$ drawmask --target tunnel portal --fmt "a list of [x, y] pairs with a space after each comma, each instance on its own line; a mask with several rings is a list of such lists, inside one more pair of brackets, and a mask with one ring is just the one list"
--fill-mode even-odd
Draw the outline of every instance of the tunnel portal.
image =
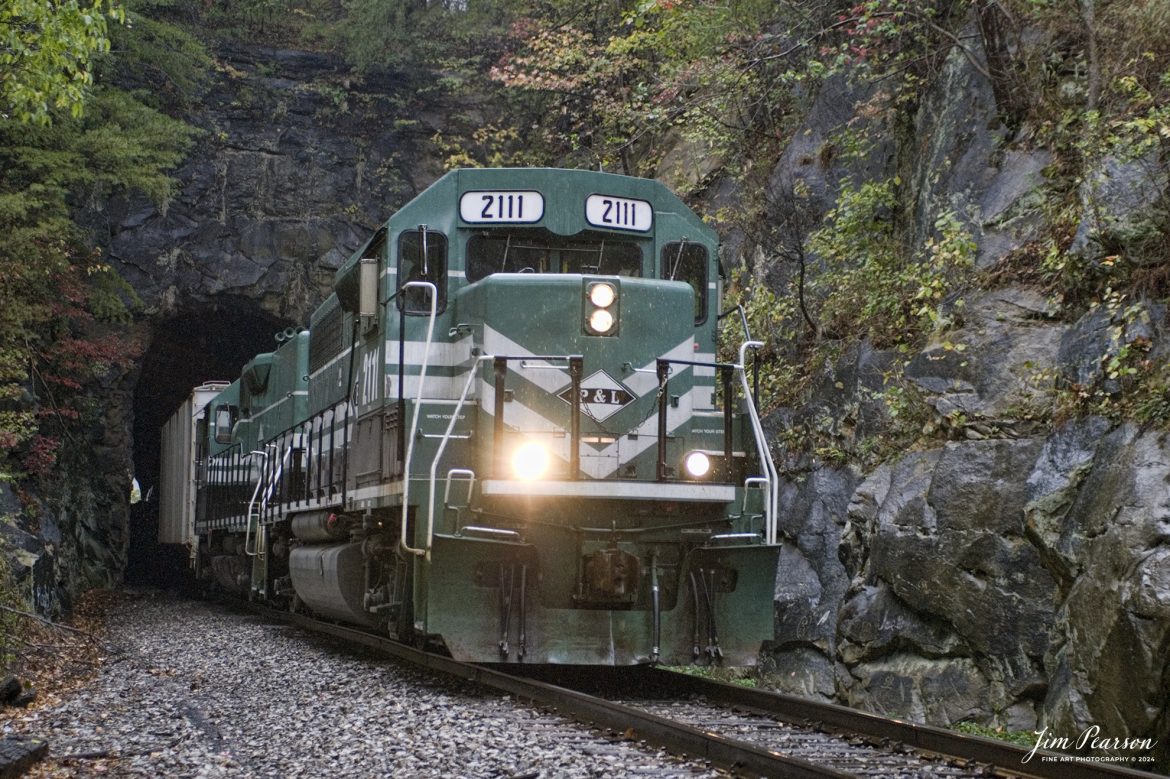
[[276, 347], [275, 334], [293, 324], [262, 311], [252, 301], [237, 301], [187, 310], [157, 323], [134, 390], [133, 411], [133, 458], [136, 476], [144, 500], [131, 507], [129, 556], [125, 578], [130, 585], [180, 586], [186, 563], [182, 551], [158, 545], [159, 514], [158, 490], [160, 467], [161, 430], [166, 421], [188, 397], [193, 387], [205, 382], [217, 380], [230, 381], [239, 377], [242, 366], [258, 353], [271, 351]]

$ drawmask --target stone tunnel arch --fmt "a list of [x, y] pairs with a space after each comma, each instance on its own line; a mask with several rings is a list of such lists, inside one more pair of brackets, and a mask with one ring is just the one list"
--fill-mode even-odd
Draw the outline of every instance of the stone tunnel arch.
[[155, 322], [133, 393], [133, 467], [144, 497], [154, 488], [149, 499], [131, 507], [128, 557], [125, 580], [135, 585], [178, 586], [186, 561], [173, 559], [174, 551], [160, 546], [157, 541], [158, 525], [161, 428], [196, 385], [213, 380], [231, 381], [239, 376], [242, 366], [257, 354], [275, 349], [274, 334], [295, 323], [264, 312], [255, 301], [237, 299], [190, 307]]

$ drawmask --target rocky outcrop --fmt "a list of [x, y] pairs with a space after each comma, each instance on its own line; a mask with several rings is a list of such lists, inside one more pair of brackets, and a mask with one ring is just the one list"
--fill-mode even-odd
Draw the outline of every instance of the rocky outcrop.
[[[845, 606], [851, 618], [844, 624], [842, 655], [856, 683], [849, 684], [849, 698], [861, 703], [874, 694], [872, 680], [896, 677], [895, 668], [933, 673], [946, 668], [953, 697], [981, 704], [963, 706], [959, 719], [973, 717], [987, 710], [1009, 710], [1035, 696], [1054, 609], [1056, 585], [1041, 565], [1039, 555], [1025, 537], [1024, 514], [1026, 492], [1018, 474], [1030, 468], [1040, 449], [1040, 441], [1027, 439], [956, 443], [937, 450], [912, 454], [893, 464], [883, 464], [855, 493], [843, 542], [854, 565], [854, 589]], [[922, 694], [903, 696], [899, 716], [922, 716]], [[923, 682], [915, 672], [898, 683], [908, 690]], [[1012, 724], [1026, 728], [1036, 723], [1021, 710]], [[869, 666], [884, 669], [876, 678]], [[888, 668], [891, 652], [899, 662]], [[929, 661], [921, 668], [914, 659]]]
[[103, 400], [99, 415], [89, 426], [76, 426], [60, 436], [53, 473], [32, 483], [20, 482], [14, 487], [0, 478], [0, 548], [6, 555], [0, 566], [5, 571], [17, 597], [27, 601], [38, 613], [57, 618], [69, 612], [77, 595], [96, 587], [108, 587], [121, 581], [127, 558], [130, 530], [129, 502], [132, 446], [128, 410], [132, 403], [133, 389], [119, 372], [112, 370], [100, 379], [94, 393]]
[[[854, 489], [848, 510], [826, 522], [825, 504], [851, 491], [836, 469], [811, 475], [819, 490], [815, 508], [788, 501], [786, 523], [808, 522], [782, 558], [777, 590], [776, 664], [785, 669], [798, 656], [804, 672], [775, 677], [786, 688], [841, 700], [890, 715], [947, 725], [968, 719], [1027, 731], [1046, 725], [1053, 733], [1079, 734], [1092, 725], [1122, 736], [1157, 738], [1170, 706], [1170, 543], [1170, 441], [1128, 425], [1114, 428], [1103, 419], [1087, 419], [1038, 437], [957, 442], [882, 464]], [[841, 566], [830, 558], [834, 528], [839, 532]]]
[[[806, 453], [785, 451], [780, 524], [786, 538], [776, 585], [776, 634], [768, 654], [774, 683], [786, 689], [904, 718], [944, 725], [969, 721], [1074, 738], [1093, 725], [1106, 737], [1166, 740], [1170, 717], [1170, 441], [1164, 433], [1097, 417], [1063, 418], [1053, 412], [1057, 397], [1095, 397], [1105, 404], [1125, 390], [1125, 367], [1140, 359], [1162, 360], [1170, 348], [1164, 304], [1147, 300], [1103, 301], [1073, 318], [1054, 304], [1048, 291], [1028, 282], [1033, 269], [1009, 270], [1039, 233], [1050, 152], [1009, 145], [990, 88], [963, 54], [949, 57], [913, 118], [914, 137], [866, 164], [887, 163], [877, 174], [912, 182], [906, 208], [920, 244], [940, 213], [954, 212], [977, 242], [976, 269], [1001, 271], [1002, 282], [947, 303], [948, 326], [913, 353], [897, 355], [854, 344], [816, 380], [808, 404], [772, 414], [775, 429], [792, 422], [830, 436], [847, 452], [866, 451], [858, 442], [879, 439], [892, 425], [883, 392], [894, 385], [910, 388], [922, 402], [928, 443], [861, 471], [818, 463]], [[1102, 159], [1081, 188], [1083, 210], [1072, 250], [1094, 262], [1150, 230], [1167, 198], [1168, 163], [1154, 154], [1136, 160]], [[850, 91], [835, 84], [819, 99], [792, 143], [771, 181], [803, 180], [822, 214], [846, 171], [821, 154], [819, 166], [805, 165], [816, 139], [832, 138], [835, 127], [864, 125], [872, 113], [844, 112], [840, 102]], [[773, 221], [785, 229], [813, 230], [820, 223], [799, 223], [778, 203]], [[1160, 742], [1154, 756], [1170, 769], [1170, 751]]]
[[1020, 412], [1027, 408], [1039, 408], [1050, 403], [1057, 364], [1065, 333], [1046, 296], [1036, 289], [1015, 285], [975, 295], [966, 305], [962, 325], [933, 340], [905, 366], [904, 376], [924, 392], [928, 402], [940, 417], [962, 416], [963, 422], [982, 435], [1027, 428], [1027, 415]]
[[829, 699], [835, 692], [833, 654], [840, 608], [849, 583], [848, 573], [838, 557], [837, 548], [848, 499], [860, 478], [853, 469], [817, 469], [801, 481], [784, 484], [780, 496], [780, 534], [790, 541], [782, 548], [778, 568], [785, 573], [777, 579], [775, 642], [769, 661], [790, 688], [806, 694]]
[[357, 77], [335, 58], [313, 53], [230, 46], [217, 52], [218, 71], [192, 121], [204, 131], [196, 149], [175, 175], [181, 186], [171, 203], [161, 210], [142, 198], [120, 199], [104, 210], [109, 232], [109, 255], [155, 316], [168, 316], [188, 306], [228, 298], [258, 301], [266, 312], [298, 323], [327, 292], [334, 272], [390, 212], [418, 192], [434, 174], [415, 149], [415, 140], [428, 134], [411, 112], [412, 88], [404, 77], [390, 75]]
[[1100, 425], [1092, 420], [1052, 435], [1028, 481], [1030, 497], [1025, 513], [1029, 537], [1059, 584], [1060, 596], [1055, 625], [1045, 656], [1045, 670], [1050, 681], [1045, 701], [1046, 722], [1054, 732], [1079, 732], [1095, 724], [1105, 733], [1120, 733], [1164, 739], [1170, 699], [1170, 577], [1170, 444], [1161, 433], [1143, 432], [1129, 424], [1099, 436]]
[[[1089, 259], [1100, 260], [1125, 248], [1132, 249], [1149, 239], [1159, 240], [1159, 235], [1165, 228], [1165, 200], [1170, 193], [1170, 172], [1155, 148], [1135, 159], [1109, 155], [1100, 160], [1080, 187], [1082, 215], [1069, 251]], [[1159, 264], [1165, 259], [1160, 250], [1152, 253], [1138, 250], [1126, 253], [1131, 259], [1148, 264]]]

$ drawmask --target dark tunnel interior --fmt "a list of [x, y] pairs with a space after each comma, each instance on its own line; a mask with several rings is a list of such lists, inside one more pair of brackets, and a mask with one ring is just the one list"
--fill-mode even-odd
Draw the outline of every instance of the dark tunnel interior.
[[180, 585], [186, 564], [182, 551], [158, 545], [158, 491], [160, 468], [161, 429], [167, 420], [187, 398], [194, 386], [213, 380], [230, 381], [238, 377], [242, 366], [258, 353], [271, 351], [276, 347], [275, 334], [291, 324], [261, 311], [250, 301], [187, 310], [156, 325], [153, 340], [144, 357], [133, 400], [133, 456], [135, 472], [144, 500], [131, 507], [129, 555], [125, 579], [128, 584], [171, 587]]

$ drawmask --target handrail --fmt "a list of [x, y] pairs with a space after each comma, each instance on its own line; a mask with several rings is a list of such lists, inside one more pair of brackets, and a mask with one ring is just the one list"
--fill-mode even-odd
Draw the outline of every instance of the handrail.
[[[262, 465], [260, 473], [257, 478], [257, 482], [248, 506], [245, 524], [246, 529], [244, 553], [248, 556], [256, 556], [256, 550], [249, 551], [249, 547], [252, 533], [251, 531], [253, 511], [256, 501], [260, 494], [264, 482]], [[259, 450], [252, 450], [248, 456], [257, 455], [261, 456], [267, 462], [267, 452]], [[257, 525], [259, 525], [259, 516], [257, 516]]]
[[724, 457], [727, 483], [731, 483], [733, 450], [732, 409], [731, 375], [738, 366], [729, 363], [660, 358], [656, 360], [655, 372], [658, 381], [657, 412], [657, 454], [655, 474], [656, 481], [666, 481], [668, 477], [666, 459], [668, 388], [672, 365], [681, 365], [691, 367], [709, 367], [719, 372], [722, 381], [724, 413], [723, 453]]
[[[287, 427], [262, 443], [267, 448], [276, 448], [285, 442], [291, 447], [284, 451], [281, 467], [272, 475], [263, 469], [260, 476], [263, 492], [253, 495], [246, 505], [232, 505], [233, 495], [209, 495], [201, 518], [197, 517], [197, 525], [219, 527], [227, 520], [245, 516], [254, 508], [257, 501], [261, 501], [261, 517], [275, 510], [273, 500], [279, 505], [310, 500], [311, 492], [328, 493], [325, 498], [318, 495], [318, 500], [327, 500], [336, 495], [344, 502], [346, 491], [345, 472], [335, 478], [334, 467], [338, 438], [348, 439], [349, 400], [342, 398]], [[241, 444], [237, 442], [218, 454], [206, 456], [204, 467], [206, 481], [204, 487], [210, 490], [232, 488], [246, 485], [251, 479], [251, 473], [241, 473], [249, 455], [241, 454]], [[299, 449], [306, 473], [302, 488], [281, 495], [279, 489], [295, 453]], [[315, 479], [309, 475], [315, 468]], [[344, 439], [340, 450], [345, 451]]]
[[241, 479], [240, 469], [245, 458], [242, 454], [242, 445], [236, 441], [218, 454], [208, 455], [206, 463], [208, 488], [219, 488], [215, 496], [209, 495], [205, 511], [204, 522], [216, 525], [229, 516], [234, 516], [231, 502], [235, 495], [229, 491], [239, 484], [247, 485], [248, 478]]
[[503, 457], [505, 386], [509, 361], [520, 361], [522, 369], [535, 369], [543, 366], [524, 365], [529, 361], [562, 361], [567, 363], [570, 376], [570, 442], [569, 479], [576, 480], [579, 476], [580, 465], [581, 419], [581, 407], [580, 386], [583, 374], [583, 355], [528, 355], [524, 356], [494, 355], [494, 393], [492, 457], [490, 475], [496, 475]]
[[[407, 448], [403, 465], [402, 512], [400, 542], [404, 550], [417, 555], [427, 555], [429, 560], [429, 546], [424, 549], [415, 549], [407, 543], [408, 510], [409, 506], [410, 468], [414, 447], [414, 435], [417, 427], [423, 396], [430, 349], [437, 312], [437, 287], [433, 282], [410, 281], [400, 287], [400, 291], [413, 288], [430, 289], [430, 310], [418, 383], [418, 388], [412, 420], [407, 439]], [[399, 346], [400, 352], [400, 365], [405, 352], [404, 333], [400, 332]], [[398, 377], [400, 397], [405, 383], [405, 372], [400, 370]], [[399, 420], [400, 426], [403, 420]]]
[[[454, 409], [442, 440], [439, 444], [431, 461], [429, 476], [429, 486], [430, 498], [428, 512], [427, 531], [423, 547], [419, 550], [407, 546], [405, 539], [406, 532], [405, 513], [403, 521], [402, 532], [403, 540], [402, 545], [405, 550], [418, 555], [424, 555], [429, 561], [433, 541], [437, 468], [466, 400], [472, 386], [477, 378], [480, 364], [487, 360], [495, 360], [495, 355], [482, 355], [474, 359], [459, 400]], [[405, 511], [405, 487], [404, 489], [404, 513]]]
[[[467, 501], [470, 506], [471, 495], [476, 477], [474, 471], [469, 469], [457, 468], [453, 468], [448, 471], [444, 496], [444, 506], [449, 506], [450, 502], [451, 485], [455, 481], [468, 481]], [[456, 476], [465, 477], [460, 479], [455, 479]], [[457, 439], [461, 437], [453, 436]]]
[[[278, 463], [265, 490], [261, 504], [261, 511], [267, 510], [277, 486], [281, 482], [285, 468], [294, 451], [298, 449], [295, 441], [289, 441], [290, 445], [285, 450], [284, 455]], [[274, 439], [273, 445], [279, 439]], [[284, 438], [283, 434], [280, 438]]]
[[[765, 539], [768, 544], [776, 544], [779, 480], [779, 475], [767, 445], [755, 403], [749, 400], [746, 404], [756, 443], [758, 456], [762, 467], [766, 472], [769, 485], [768, 501], [765, 506]], [[765, 343], [758, 341], [746, 341], [739, 347], [739, 360], [736, 367], [740, 375], [741, 382], [746, 399], [750, 399], [751, 395], [744, 366], [746, 349], [761, 349]]]
[[[308, 500], [308, 494], [315, 488], [319, 493], [323, 488], [331, 490], [339, 483], [343, 496], [345, 491], [345, 478], [335, 479], [332, 470], [335, 445], [334, 435], [348, 431], [350, 400], [342, 398], [289, 426], [271, 438], [271, 442], [291, 438], [292, 448], [299, 448], [304, 453], [306, 474], [316, 464], [316, 481], [312, 483], [306, 475], [303, 498], [298, 496], [297, 501]], [[341, 407], [345, 408], [344, 424], [338, 425]], [[328, 481], [323, 484], [321, 476], [328, 470]], [[326, 428], [329, 433], [329, 441], [325, 441]], [[327, 470], [322, 461], [329, 459]]]
[[744, 495], [741, 507], [741, 514], [746, 514], [748, 498], [750, 491], [754, 485], [760, 485], [765, 489], [769, 487], [769, 479], [762, 477], [757, 477], [753, 476], [745, 479], [744, 484]]

